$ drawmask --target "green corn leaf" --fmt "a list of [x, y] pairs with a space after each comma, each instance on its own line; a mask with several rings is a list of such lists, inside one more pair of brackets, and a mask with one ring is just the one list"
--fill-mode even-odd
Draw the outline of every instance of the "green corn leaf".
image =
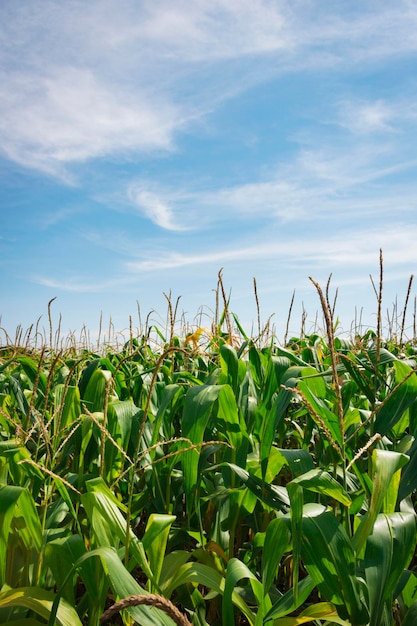
[[351, 504], [351, 499], [340, 483], [327, 472], [320, 469], [313, 469], [295, 478], [291, 482], [287, 484], [287, 489], [291, 500], [291, 495], [294, 488], [296, 486], [327, 497], [349, 507]]
[[401, 477], [398, 492], [398, 502], [400, 502], [410, 495], [413, 491], [417, 489], [417, 438], [416, 438], [407, 453], [410, 459], [409, 464], [408, 462], [401, 473]]
[[[187, 583], [204, 586], [218, 594], [223, 596], [225, 589], [225, 578], [215, 569], [207, 565], [196, 562], [187, 562], [172, 573], [172, 577], [165, 580], [165, 593], [167, 597], [171, 596], [174, 590]], [[255, 623], [255, 616], [241, 596], [233, 588], [232, 593], [232, 602], [245, 616], [251, 626]]]
[[220, 348], [220, 366], [223, 373], [231, 387], [235, 395], [237, 393], [239, 380], [239, 360], [237, 356], [236, 352], [234, 348], [228, 344], [223, 344]]
[[[271, 447], [270, 453], [269, 455], [267, 468], [265, 476], [264, 481], [268, 483], [273, 483], [274, 480], [278, 475], [286, 463], [286, 459], [277, 448]], [[246, 466], [248, 470], [252, 470], [256, 476], [262, 476], [262, 469], [259, 463], [248, 462]]]
[[262, 558], [262, 583], [265, 596], [269, 592], [276, 574], [279, 563], [284, 553], [288, 548], [290, 541], [290, 533], [286, 524], [283, 519], [275, 518], [269, 523], [266, 531], [265, 540]]
[[83, 398], [88, 384], [91, 377], [94, 372], [100, 365], [100, 358], [95, 358], [83, 369], [81, 377], [78, 386], [79, 386], [80, 394], [81, 398]]
[[281, 356], [282, 357], [287, 357], [289, 361], [297, 365], [305, 366], [307, 367], [310, 365], [304, 361], [299, 357], [291, 350], [278, 346], [277, 347], [277, 354]]
[[286, 375], [291, 365], [291, 361], [287, 358], [282, 356], [273, 356], [268, 354], [266, 361], [267, 362], [264, 386], [263, 385], [261, 400], [262, 405], [269, 409], [271, 401], [280, 388], [280, 385], [285, 376], [287, 380], [292, 377]]
[[232, 312], [231, 314], [234, 320], [239, 331], [246, 342], [250, 342], [250, 338], [248, 337], [239, 321], [239, 320], [236, 314]]
[[14, 439], [10, 439], [6, 441], [0, 441], [0, 460], [4, 458], [5, 467], [11, 479], [10, 481], [16, 486], [20, 484], [24, 484], [27, 478], [44, 480], [44, 476], [38, 467], [37, 467], [31, 463], [25, 462], [30, 460], [31, 456], [27, 448], [23, 446]]
[[[86, 562], [92, 560], [99, 559], [103, 569], [99, 574], [107, 576], [115, 598], [123, 599], [131, 595], [144, 594], [149, 593], [140, 586], [124, 566], [115, 550], [109, 547], [103, 547], [84, 554], [75, 562], [73, 567], [67, 574], [68, 579], [72, 577], [77, 570], [83, 573]], [[174, 622], [162, 611], [150, 606], [142, 606], [130, 607], [127, 611], [137, 622], [143, 626], [173, 626]], [[54, 606], [50, 616], [48, 626], [53, 626], [54, 622], [54, 612], [60, 600], [60, 595], [58, 594], [54, 603]], [[93, 567], [97, 573], [97, 566]], [[101, 610], [105, 607], [97, 607]]]
[[375, 402], [375, 394], [372, 382], [372, 378], [369, 372], [363, 369], [363, 366], [360, 360], [353, 354], [349, 353], [348, 355], [340, 354], [340, 358], [352, 381], [354, 381], [360, 390], [367, 398], [372, 406]]
[[[55, 597], [53, 593], [37, 587], [24, 587], [17, 589], [12, 589], [4, 591], [0, 591], [0, 608], [17, 607], [23, 607], [38, 614], [44, 619], [48, 620], [51, 614]], [[74, 608], [61, 599], [56, 614], [56, 623], [60, 626], [83, 626]]]
[[375, 431], [385, 435], [400, 419], [404, 413], [412, 404], [417, 402], [417, 374], [412, 375], [406, 379], [407, 376], [413, 371], [408, 364], [396, 360], [393, 364], [395, 370], [394, 387], [404, 381], [387, 399], [381, 406], [376, 415], [374, 427]]
[[[200, 443], [204, 440], [204, 436], [215, 402], [218, 401], [218, 412], [213, 418], [216, 422], [219, 432], [223, 434], [232, 447], [232, 452], [225, 453], [226, 457], [230, 456], [239, 463], [245, 464], [247, 449], [247, 436], [244, 425], [239, 419], [235, 398], [229, 385], [205, 385], [191, 388], [186, 395], [182, 424], [182, 434], [193, 443]], [[184, 453], [182, 457], [184, 479], [187, 502], [187, 511], [190, 516], [193, 503], [193, 497], [198, 480], [198, 467], [200, 451], [194, 449]]]
[[10, 535], [13, 531], [15, 525], [18, 529], [17, 534], [23, 546], [30, 552], [33, 547], [40, 553], [43, 543], [42, 530], [33, 499], [28, 491], [22, 487], [5, 485], [0, 487], [0, 587], [6, 582], [6, 567], [8, 556], [9, 545], [8, 540]]
[[93, 430], [94, 424], [93, 420], [88, 415], [83, 415], [81, 421], [81, 440], [79, 450], [79, 486], [80, 488], [82, 483], [84, 472], [84, 464], [86, 453], [88, 446], [93, 434]]
[[260, 478], [250, 473], [237, 465], [230, 463], [224, 463], [233, 470], [246, 486], [257, 496], [259, 500], [271, 507], [278, 510], [286, 510], [290, 502], [286, 488], [279, 486], [270, 484], [265, 482]]
[[284, 457], [285, 461], [289, 468], [294, 478], [301, 475], [306, 473], [314, 468], [314, 463], [311, 454], [307, 450], [301, 449], [281, 449], [280, 447], [279, 452], [282, 457]]
[[406, 615], [402, 623], [402, 626], [414, 626], [417, 622], [417, 601], [415, 601], [410, 607], [408, 610]]
[[310, 366], [291, 366], [285, 373], [281, 381], [286, 387], [288, 382], [292, 378], [298, 380], [302, 379], [306, 384], [314, 395], [319, 398], [325, 398], [327, 391], [325, 383], [323, 379], [323, 373], [319, 372], [314, 368]]
[[88, 381], [86, 388], [82, 397], [82, 403], [85, 404], [88, 410], [93, 413], [103, 411], [105, 400], [106, 390], [108, 382], [111, 378], [111, 371], [96, 369], [92, 374]]
[[224, 456], [225, 460], [235, 462], [242, 467], [246, 464], [247, 448], [247, 436], [246, 427], [244, 421], [239, 419], [239, 416], [235, 397], [231, 388], [229, 385], [221, 385], [218, 397], [218, 411], [215, 419], [215, 423], [218, 430], [224, 436], [232, 448], [225, 448]]
[[235, 620], [233, 608], [232, 595], [238, 583], [241, 579], [249, 579], [252, 584], [252, 587], [259, 604], [262, 603], [263, 597], [262, 586], [255, 576], [243, 562], [236, 558], [232, 558], [228, 563], [226, 573], [226, 578], [222, 606], [222, 618], [223, 624], [233, 624]]
[[316, 620], [325, 620], [324, 624], [333, 623], [338, 624], [341, 626], [351, 626], [351, 622], [340, 618], [334, 605], [328, 602], [320, 602], [309, 607], [297, 616], [295, 617], [284, 617], [274, 621], [274, 626], [298, 626], [307, 623], [311, 623]]
[[229, 490], [228, 498], [229, 506], [229, 511], [228, 516], [221, 521], [221, 530], [231, 530], [235, 532], [241, 519], [252, 514], [257, 503], [257, 499], [253, 492], [246, 488], [241, 489], [235, 489]]
[[[379, 351], [372, 349], [367, 352], [370, 362], [366, 364], [367, 368], [371, 370], [377, 363], [378, 358], [378, 365], [384, 365], [393, 362], [397, 362], [397, 357], [391, 352], [385, 348], [381, 347]], [[365, 362], [362, 360], [363, 364]]]
[[15, 357], [13, 357], [5, 362], [0, 364], [0, 373], [7, 371], [8, 367], [15, 361]]
[[348, 617], [355, 626], [361, 626], [368, 623], [368, 612], [363, 600], [359, 581], [356, 575], [356, 559], [352, 544], [345, 530], [333, 514], [320, 505], [306, 504], [303, 510], [302, 531], [303, 539], [301, 549], [301, 555], [304, 565], [321, 592], [325, 599], [337, 605], [339, 614], [344, 619]]
[[401, 596], [401, 604], [405, 607], [410, 608], [413, 603], [417, 601], [417, 575], [415, 572], [408, 570], [404, 570], [395, 588], [393, 596], [395, 600]]
[[67, 488], [64, 482], [57, 476], [53, 478], [53, 480], [56, 488], [58, 492], [68, 508], [79, 530], [79, 523], [78, 516], [73, 504]]
[[30, 406], [20, 382], [14, 375], [10, 375], [8, 379], [8, 383], [16, 401], [19, 410], [22, 416], [29, 418]]
[[389, 515], [380, 514], [377, 518], [372, 531], [367, 540], [364, 560], [365, 574], [368, 589], [370, 616], [370, 626], [378, 626], [384, 622], [383, 616], [384, 612], [390, 616], [392, 612], [391, 608], [394, 590], [403, 572], [411, 561], [416, 545], [416, 522], [414, 513], [394, 513]]
[[[184, 393], [184, 388], [179, 384], [168, 384], [164, 388], [153, 428], [151, 444], [152, 445], [156, 444], [161, 435], [161, 427], [166, 413], [169, 407], [183, 397]], [[171, 432], [169, 432], [168, 437], [171, 436]]]
[[43, 371], [39, 371], [38, 363], [30, 357], [22, 355], [17, 357], [16, 356], [16, 360], [22, 367], [32, 384], [34, 384], [37, 380], [38, 392], [39, 390], [44, 398], [46, 392], [47, 382], [47, 378]]
[[102, 494], [120, 510], [125, 513], [127, 512], [127, 506], [121, 502], [111, 490], [105, 482], [100, 476], [96, 478], [92, 478], [86, 481], [86, 488], [88, 493], [93, 493]]
[[143, 539], [143, 545], [148, 557], [150, 567], [153, 573], [155, 583], [159, 585], [159, 580], [162, 569], [165, 552], [170, 529], [173, 522], [175, 521], [176, 517], [172, 515], [155, 514], [151, 514], [148, 519], [147, 525]]
[[[204, 439], [204, 433], [210, 418], [210, 413], [214, 402], [217, 400], [221, 388], [211, 385], [204, 385], [199, 387], [193, 387], [186, 393], [185, 403], [182, 421], [182, 435], [191, 440], [192, 443], [201, 443]], [[197, 484], [198, 474], [199, 451], [195, 449], [185, 452], [182, 456], [182, 460], [184, 479], [187, 511], [190, 516], [192, 508], [194, 491]]]
[[[148, 577], [153, 580], [153, 573], [147, 560], [143, 545], [136, 536], [131, 528], [127, 529], [125, 519], [119, 508], [121, 505], [115, 503], [113, 497], [108, 496], [106, 487], [103, 482], [101, 491], [96, 480], [94, 483], [94, 490], [82, 495], [81, 500], [85, 508], [100, 546], [118, 548], [120, 544], [126, 546], [126, 537], [128, 532], [129, 548], [130, 554]], [[91, 481], [87, 481], [87, 489]]]
[[351, 501], [348, 495], [339, 483], [325, 471], [318, 469], [314, 469], [297, 477], [287, 484], [287, 488], [291, 503], [291, 525], [293, 541], [293, 554], [294, 566], [293, 575], [294, 595], [296, 600], [298, 589], [299, 560], [301, 549], [303, 532], [302, 531], [304, 498], [303, 489], [320, 494], [337, 501], [350, 507]]
[[304, 397], [309, 403], [313, 409], [312, 418], [320, 429], [322, 426], [317, 418], [319, 416], [329, 431], [334, 441], [340, 446], [342, 446], [342, 436], [338, 417], [327, 407], [323, 400], [315, 395], [311, 389], [309, 383], [305, 380], [299, 380], [296, 387], [301, 391]]
[[[264, 412], [263, 418], [260, 430], [261, 448], [261, 457], [262, 475], [264, 479], [267, 471], [269, 457], [275, 434], [279, 424], [284, 417], [287, 409], [293, 396], [292, 392], [286, 389], [279, 389], [277, 396], [270, 411]], [[295, 387], [297, 380], [292, 378], [287, 381], [286, 386], [289, 387]]]
[[106, 426], [113, 440], [107, 439], [105, 444], [104, 463], [104, 474], [107, 482], [111, 483], [115, 479], [121, 474], [126, 463], [128, 462], [122, 451], [127, 452], [130, 437], [132, 429], [132, 425], [139, 410], [130, 400], [110, 402], [108, 406]]
[[107, 416], [108, 418], [107, 427], [110, 433], [120, 446], [122, 448], [126, 451], [131, 431], [132, 421], [137, 414], [139, 410], [130, 400], [125, 400], [123, 401], [114, 401], [109, 403]]
[[71, 424], [81, 415], [81, 406], [79, 388], [75, 386], [66, 386], [63, 384], [58, 384], [53, 388], [54, 404], [57, 409], [62, 406], [61, 412], [60, 412], [58, 425], [59, 429], [63, 429], [70, 424]]
[[[374, 470], [372, 483], [373, 488], [370, 505], [368, 511], [364, 516], [353, 538], [353, 544], [358, 555], [361, 554], [368, 536], [371, 532], [375, 521], [383, 506], [387, 493], [390, 492], [390, 500], [389, 509], [397, 499], [397, 491], [390, 491], [390, 485], [392, 480], [395, 475], [409, 460], [408, 456], [397, 452], [378, 449], [374, 449], [372, 456], [372, 461]], [[396, 489], [398, 489], [398, 481], [395, 481]]]
[[[74, 604], [75, 600], [75, 593], [73, 580], [68, 579], [67, 573], [73, 568], [74, 564], [86, 551], [82, 536], [78, 535], [73, 535], [65, 539], [60, 538], [53, 541], [49, 541], [45, 547], [44, 557], [45, 563], [50, 569], [54, 577], [55, 583], [60, 590], [63, 596], [69, 603]], [[91, 585], [89, 577], [83, 577], [87, 589], [92, 596], [97, 596], [95, 586]]]
[[178, 569], [190, 559], [192, 555], [189, 551], [183, 550], [175, 550], [168, 553], [164, 558], [159, 581], [159, 587], [164, 596], [168, 597], [166, 591], [166, 587], [169, 582], [175, 579]]
[[259, 352], [254, 345], [251, 345], [248, 352], [249, 360], [249, 366], [253, 381], [257, 389], [259, 390], [263, 387], [265, 375], [263, 364]]
[[308, 575], [300, 581], [298, 585], [298, 594], [295, 602], [293, 590], [289, 589], [271, 608], [265, 615], [265, 624], [269, 619], [274, 619], [274, 623], [280, 624], [280, 622], [275, 620], [292, 612], [297, 610], [300, 606], [306, 602], [316, 585], [312, 577]]

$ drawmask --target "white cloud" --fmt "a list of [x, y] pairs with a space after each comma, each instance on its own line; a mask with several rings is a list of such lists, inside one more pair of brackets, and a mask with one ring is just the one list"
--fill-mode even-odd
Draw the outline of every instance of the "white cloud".
[[412, 179], [395, 183], [394, 175], [410, 174], [417, 166], [417, 159], [408, 157], [405, 149], [399, 150], [397, 145], [384, 141], [364, 141], [362, 137], [351, 141], [340, 142], [338, 136], [315, 146], [316, 138], [313, 134], [311, 138], [292, 158], [270, 170], [268, 179], [210, 189], [202, 187], [202, 182], [194, 181], [188, 189], [159, 185], [155, 182], [137, 180], [131, 183], [127, 193], [131, 202], [139, 206], [147, 217], [162, 227], [173, 230], [189, 230], [204, 232], [209, 228], [233, 228], [234, 220], [238, 220], [241, 228], [249, 226], [256, 229], [270, 225], [303, 223], [328, 224], [335, 220], [353, 223], [356, 216], [363, 219], [378, 215], [381, 219], [391, 216], [394, 205], [398, 215], [415, 215], [417, 187]]
[[77, 293], [102, 293], [117, 290], [132, 283], [131, 277], [118, 277], [113, 279], [103, 280], [95, 280], [78, 276], [70, 276], [64, 279], [62, 278], [56, 279], [45, 276], [35, 275], [31, 277], [31, 282], [59, 291], [63, 291]]
[[390, 100], [379, 99], [366, 101], [356, 100], [348, 100], [341, 102], [339, 106], [340, 110], [339, 117], [337, 122], [341, 127], [346, 129], [350, 132], [359, 135], [369, 135], [373, 133], [382, 133], [388, 136], [393, 133], [399, 133], [405, 130], [409, 132], [410, 126], [414, 127], [417, 119], [417, 112], [415, 104], [415, 95], [413, 91], [406, 99], [404, 96]]
[[363, 105], [355, 114], [356, 119], [354, 121], [356, 127], [356, 131], [360, 133], [367, 132], [391, 130], [390, 122], [392, 118], [392, 112], [387, 104], [380, 100], [373, 103]]
[[[274, 75], [294, 69], [308, 69], [336, 63], [343, 67], [367, 60], [381, 60], [388, 54], [408, 53], [417, 49], [415, 34], [417, 11], [411, 2], [402, 1], [394, 7], [388, 2], [369, 3], [363, 12], [332, 4], [321, 9], [317, 3], [295, 2], [291, 4], [269, 0], [198, 0], [192, 4], [183, 0], [155, 2], [122, 0], [116, 4], [109, 0], [70, 0], [65, 3], [28, 1], [24, 3], [3, 3], [0, 9], [1, 72], [0, 81], [0, 149], [7, 157], [23, 165], [63, 176], [69, 164], [114, 154], [172, 150], [177, 132], [223, 100]], [[375, 128], [386, 122], [386, 112], [374, 108], [362, 111], [363, 123]]]
[[41, 170], [52, 171], [68, 163], [109, 155], [114, 152], [146, 151], [171, 148], [173, 128], [178, 119], [172, 106], [162, 104], [154, 109], [155, 102], [147, 101], [138, 95], [133, 98], [125, 98], [101, 84], [89, 69], [67, 67], [51, 70], [49, 75], [35, 79], [32, 75], [17, 74], [7, 81], [3, 75], [0, 81], [0, 138], [2, 149], [8, 157], [24, 165], [31, 165]]
[[138, 181], [132, 182], [127, 191], [128, 199], [156, 224], [168, 230], [187, 231], [204, 231], [211, 226], [220, 226], [238, 218], [241, 226], [245, 220], [261, 220], [267, 218], [279, 219], [283, 221], [294, 221], [307, 215], [304, 206], [309, 191], [299, 189], [295, 184], [287, 183], [283, 180], [271, 180], [226, 187], [213, 190], [204, 189], [198, 190], [170, 189], [151, 183]]
[[103, 1], [57, 3], [46, 0], [42, 5], [29, 1], [24, 6], [5, 4], [0, 10], [0, 40], [4, 44], [0, 53], [0, 148], [6, 157], [23, 165], [62, 176], [68, 175], [65, 165], [110, 155], [172, 150], [175, 135], [186, 123], [211, 107], [209, 94], [198, 94], [204, 82], [195, 76], [196, 83], [192, 95], [188, 85], [197, 63], [207, 63], [281, 47], [283, 21], [277, 8], [264, 2], [197, 2], [191, 5], [184, 2], [139, 3], [123, 0], [116, 7], [113, 2]]
[[128, 196], [131, 202], [153, 222], [162, 228], [173, 231], [178, 231], [191, 230], [190, 226], [183, 225], [177, 221], [174, 210], [157, 194], [144, 188], [143, 186], [132, 183], [128, 190]]
[[175, 2], [162, 2], [148, 10], [147, 15], [143, 23], [143, 33], [147, 39], [153, 43], [158, 42], [162, 53], [184, 60], [195, 62], [211, 60], [236, 58], [243, 55], [264, 53], [288, 47], [291, 43], [282, 4], [260, 0], [216, 0], [209, 2], [201, 0], [191, 3], [182, 0]]
[[260, 241], [255, 240], [249, 245], [240, 245], [226, 250], [222, 249], [197, 251], [186, 253], [172, 251], [166, 254], [160, 253], [147, 255], [146, 259], [139, 261], [129, 261], [125, 263], [126, 270], [134, 274], [152, 271], [164, 271], [170, 269], [212, 264], [217, 267], [227, 263], [238, 261], [243, 264], [252, 264], [255, 268], [257, 262], [267, 259], [271, 264], [278, 261], [287, 267], [295, 264], [299, 266], [329, 268], [343, 267], [348, 269], [370, 267], [374, 264], [382, 247], [385, 260], [392, 267], [399, 265], [409, 265], [417, 263], [417, 249], [414, 244], [417, 230], [407, 225], [389, 229], [368, 229], [361, 232], [338, 232], [324, 236], [312, 236], [307, 240], [295, 237], [277, 241], [276, 237], [267, 239], [264, 232]]

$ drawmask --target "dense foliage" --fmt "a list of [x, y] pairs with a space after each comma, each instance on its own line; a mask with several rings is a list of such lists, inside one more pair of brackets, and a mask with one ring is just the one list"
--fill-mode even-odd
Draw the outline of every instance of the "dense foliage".
[[[272, 339], [265, 346], [240, 334], [239, 339], [219, 331], [203, 349], [198, 346], [199, 332], [184, 341], [174, 336], [158, 349], [151, 348], [147, 337], [129, 340], [122, 350], [104, 353], [3, 348], [0, 354], [0, 622], [10, 626], [47, 624], [98, 626], [102, 613], [116, 601], [135, 594], [153, 594], [171, 600], [193, 625], [237, 624], [291, 626], [298, 624], [415, 625], [417, 618], [417, 576], [414, 571], [416, 538], [414, 503], [417, 480], [417, 351], [413, 344], [384, 344], [373, 331], [349, 341], [315, 334], [291, 339], [284, 348]], [[173, 625], [172, 618], [156, 607], [138, 604], [112, 617], [115, 624]]]

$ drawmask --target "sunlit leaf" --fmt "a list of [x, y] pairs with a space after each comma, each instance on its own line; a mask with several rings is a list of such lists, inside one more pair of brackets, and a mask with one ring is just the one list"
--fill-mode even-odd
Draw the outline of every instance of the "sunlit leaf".
[[407, 364], [400, 361], [396, 361], [392, 364], [395, 370], [394, 386], [400, 384], [400, 386], [391, 394], [378, 411], [375, 420], [375, 431], [384, 435], [394, 426], [404, 413], [412, 404], [417, 402], [417, 374], [410, 375], [413, 370]]
[[277, 572], [278, 565], [284, 553], [288, 548], [290, 540], [290, 533], [288, 527], [282, 519], [277, 518], [270, 521], [266, 531], [265, 540], [262, 558], [262, 581], [264, 594], [268, 593]]
[[[0, 591], [0, 608], [15, 607], [24, 607], [36, 613], [46, 620], [48, 620], [50, 615], [55, 597], [54, 593], [37, 587], [20, 587], [22, 588]], [[61, 599], [56, 615], [56, 623], [60, 626], [83, 626], [74, 608]]]
[[369, 599], [370, 619], [370, 626], [379, 626], [383, 621], [383, 614], [385, 610], [390, 616], [394, 589], [402, 573], [409, 563], [413, 555], [416, 544], [416, 524], [415, 515], [411, 513], [394, 513], [390, 515], [379, 514], [375, 521], [372, 532], [367, 539], [364, 562]]
[[274, 626], [296, 626], [307, 623], [311, 623], [316, 620], [326, 620], [325, 623], [333, 623], [338, 624], [341, 626], [351, 626], [351, 622], [340, 618], [335, 608], [331, 603], [325, 602], [320, 602], [309, 607], [297, 616], [295, 617], [286, 617], [280, 618], [274, 621]]
[[338, 605], [339, 611], [343, 610], [353, 623], [358, 626], [368, 624], [368, 612], [363, 600], [360, 586], [356, 573], [356, 562], [354, 550], [350, 540], [343, 527], [331, 512], [319, 505], [308, 504], [304, 506], [302, 528], [303, 539], [301, 549], [301, 557], [307, 570], [317, 585], [326, 600]]
[[172, 524], [177, 517], [171, 515], [151, 514], [148, 519], [144, 536], [143, 537], [143, 546], [147, 554], [155, 583], [158, 583], [162, 568], [169, 532]]
[[[367, 538], [371, 532], [375, 521], [382, 508], [387, 493], [390, 487], [391, 481], [395, 475], [408, 461], [408, 456], [397, 452], [378, 449], [374, 449], [372, 456], [373, 468], [374, 468], [372, 484], [373, 488], [371, 500], [368, 512], [364, 516], [353, 538], [353, 543], [358, 554], [360, 554], [365, 544]], [[397, 501], [397, 494], [393, 493], [393, 502]]]

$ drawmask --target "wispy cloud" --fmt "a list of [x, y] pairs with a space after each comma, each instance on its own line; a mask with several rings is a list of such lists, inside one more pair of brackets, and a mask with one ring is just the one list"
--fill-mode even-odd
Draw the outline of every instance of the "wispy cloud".
[[147, 39], [153, 42], [157, 41], [166, 55], [168, 49], [170, 54], [192, 62], [233, 58], [283, 49], [292, 45], [291, 36], [286, 28], [287, 21], [282, 5], [260, 0], [254, 2], [250, 0], [216, 0], [210, 3], [200, 0], [191, 4], [181, 0], [177, 3], [162, 2], [149, 11], [143, 25], [143, 33]]
[[392, 266], [417, 263], [417, 249], [413, 244], [416, 232], [407, 225], [401, 225], [387, 232], [384, 228], [368, 229], [363, 232], [340, 232], [322, 237], [315, 235], [306, 240], [295, 237], [277, 242], [276, 238], [266, 238], [264, 232], [259, 241], [255, 241], [250, 245], [224, 249], [197, 251], [186, 253], [172, 251], [165, 255], [160, 252], [143, 260], [126, 262], [125, 267], [129, 272], [137, 273], [211, 264], [215, 267], [228, 263], [238, 261], [249, 265], [255, 261], [265, 259], [270, 261], [285, 260], [287, 265], [328, 268], [333, 267], [360, 268], [372, 266], [378, 256], [379, 248], [383, 248], [386, 261]]
[[81, 214], [85, 214], [88, 208], [83, 204], [74, 206], [74, 205], [61, 207], [57, 207], [52, 211], [45, 212], [40, 215], [38, 219], [39, 226], [43, 231], [52, 227], [58, 224], [69, 221], [72, 218]]
[[208, 227], [225, 223], [238, 217], [241, 223], [252, 220], [258, 222], [266, 217], [288, 221], [299, 219], [304, 215], [304, 209], [300, 201], [303, 192], [284, 180], [273, 180], [237, 185], [211, 190], [203, 188], [199, 190], [173, 189], [144, 181], [133, 182], [127, 192], [130, 199], [149, 219], [165, 229], [183, 231], [203, 231]]
[[69, 67], [49, 68], [50, 74], [38, 77], [17, 72], [12, 79], [0, 74], [0, 136], [2, 149], [6, 156], [23, 165], [31, 166], [49, 173], [61, 173], [66, 164], [109, 155], [115, 153], [128, 153], [133, 151], [166, 150], [171, 148], [173, 129], [176, 123], [180, 123], [173, 106], [166, 103], [158, 103], [138, 94], [131, 96], [115, 92], [103, 83], [88, 69]]
[[400, 133], [406, 128], [409, 132], [410, 126], [415, 127], [417, 119], [417, 108], [415, 104], [415, 88], [413, 88], [409, 94], [408, 98], [401, 97], [389, 100], [378, 98], [374, 100], [346, 100], [341, 102], [339, 106], [340, 111], [337, 122], [342, 127], [352, 133], [360, 135], [381, 134]]
[[381, 100], [373, 102], [361, 104], [354, 106], [350, 103], [346, 105], [345, 110], [346, 126], [354, 132], [361, 134], [382, 131], [392, 131], [393, 129], [391, 122], [393, 119], [393, 110], [387, 103]]
[[[179, 130], [188, 126], [216, 103], [269, 77], [294, 69], [300, 70], [335, 63], [346, 66], [368, 58], [374, 61], [389, 53], [401, 54], [416, 50], [415, 27], [417, 23], [417, 12], [413, 4], [404, 0], [395, 6], [387, 2], [370, 2], [362, 12], [336, 5], [317, 13], [316, 3], [276, 3], [265, 0], [199, 0], [191, 5], [183, 0], [142, 3], [123, 0], [116, 7], [113, 2], [93, 0], [87, 3], [71, 1], [64, 5], [48, 0], [44, 2], [5, 3], [0, 10], [0, 39], [8, 43], [3, 48], [1, 62], [6, 69], [0, 74], [0, 149], [8, 158], [25, 166], [68, 177], [68, 165], [111, 155], [172, 150]], [[375, 128], [386, 123], [387, 112], [374, 106], [362, 111], [362, 122]], [[193, 80], [193, 90], [189, 89], [190, 76]]]
[[381, 218], [392, 215], [393, 206], [404, 215], [414, 215], [417, 186], [412, 180], [395, 185], [392, 180], [395, 175], [408, 174], [417, 168], [417, 158], [384, 138], [380, 141], [372, 140], [365, 142], [362, 137], [357, 141], [342, 140], [338, 136], [327, 142], [324, 138], [321, 145], [314, 146], [315, 133], [309, 143], [304, 143], [289, 161], [270, 168], [269, 179], [208, 189], [197, 181], [189, 189], [173, 188], [150, 181], [134, 181], [127, 192], [129, 197], [149, 219], [166, 229], [203, 231], [210, 227], [229, 228], [236, 218], [241, 225], [251, 223], [256, 230], [264, 224], [319, 223], [326, 221], [353, 222], [358, 216], [370, 218], [377, 213]]
[[113, 3], [92, 1], [80, 8], [80, 2], [69, 2], [63, 7], [47, 0], [42, 6], [29, 2], [32, 7], [4, 6], [0, 10], [0, 38], [7, 42], [0, 61], [5, 69], [0, 72], [0, 149], [6, 157], [22, 165], [69, 178], [67, 165], [110, 155], [154, 152], [171, 150], [178, 130], [211, 106], [197, 93], [191, 96], [186, 85], [198, 62], [210, 63], [281, 48], [284, 44], [283, 20], [278, 8], [262, 2], [198, 2], [191, 6], [184, 2], [149, 4], [124, 0], [115, 8]]
[[130, 277], [117, 276], [112, 279], [98, 281], [87, 277], [77, 276], [70, 276], [58, 279], [40, 275], [32, 275], [31, 282], [54, 290], [75, 293], [100, 293], [118, 290], [131, 284], [133, 279]]
[[158, 226], [164, 229], [174, 231], [182, 231], [191, 230], [193, 227], [189, 225], [181, 224], [176, 217], [174, 209], [162, 198], [157, 194], [144, 188], [141, 184], [132, 183], [129, 187], [128, 192], [128, 198], [134, 206], [148, 218]]

